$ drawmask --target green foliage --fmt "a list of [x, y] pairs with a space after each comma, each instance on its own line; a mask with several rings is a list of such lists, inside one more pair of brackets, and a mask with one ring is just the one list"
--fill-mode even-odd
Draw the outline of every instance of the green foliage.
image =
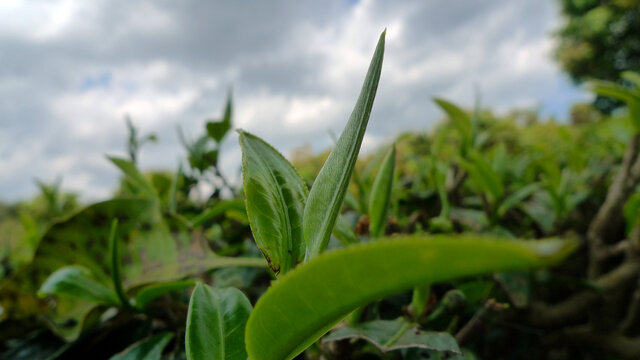
[[251, 311], [251, 304], [241, 291], [233, 288], [213, 288], [201, 283], [196, 285], [190, 300], [186, 329], [186, 355], [189, 360], [205, 359], [224, 360], [247, 360], [247, 353], [244, 347], [245, 325]]
[[77, 265], [71, 265], [59, 269], [50, 275], [42, 285], [38, 291], [38, 295], [42, 297], [49, 295], [61, 295], [90, 301], [98, 304], [111, 305], [119, 305], [119, 300], [117, 294], [111, 289], [93, 277], [90, 270], [83, 266]]

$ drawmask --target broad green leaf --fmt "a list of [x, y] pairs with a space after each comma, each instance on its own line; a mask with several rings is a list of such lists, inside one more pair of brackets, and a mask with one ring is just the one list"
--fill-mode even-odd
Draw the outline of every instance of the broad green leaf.
[[127, 180], [132, 186], [134, 191], [141, 196], [156, 199], [158, 196], [155, 189], [151, 183], [137, 168], [132, 162], [124, 159], [113, 157], [108, 157], [108, 159], [116, 165], [125, 175]]
[[251, 312], [251, 304], [241, 291], [234, 288], [215, 288], [199, 283], [195, 288], [191, 297], [188, 310], [185, 340], [187, 359], [192, 360], [208, 359], [219, 360], [247, 360], [247, 355], [244, 342], [246, 322]]
[[336, 224], [333, 230], [333, 234], [342, 244], [346, 246], [352, 244], [359, 243], [360, 241], [354, 232], [351, 226], [343, 216], [339, 216], [337, 220]]
[[384, 52], [385, 38], [386, 29], [381, 35], [371, 62], [360, 94], [354, 109], [345, 128], [322, 168], [312, 187], [305, 207], [303, 220], [304, 236], [307, 246], [306, 258], [311, 259], [327, 248], [331, 233], [334, 227], [342, 205], [361, 145], [368, 122], [379, 82]]
[[78, 265], [71, 265], [59, 269], [50, 275], [40, 288], [37, 294], [41, 297], [48, 295], [61, 295], [90, 301], [98, 304], [111, 305], [119, 305], [118, 297], [115, 292], [92, 276], [91, 271], [85, 267]]
[[208, 135], [212, 138], [219, 144], [231, 128], [232, 106], [232, 98], [230, 93], [228, 96], [224, 114], [222, 119], [218, 121], [211, 121], [207, 122], [206, 127]]
[[307, 193], [306, 185], [294, 168], [281, 154], [263, 140], [239, 129], [239, 140], [242, 148], [243, 158], [243, 182], [247, 212], [252, 232], [256, 242], [266, 259], [272, 271], [277, 275], [289, 271], [303, 258], [305, 251], [305, 244], [302, 231], [302, 219]]
[[372, 237], [379, 237], [383, 235], [385, 230], [387, 219], [387, 215], [390, 202], [391, 193], [394, 174], [396, 150], [394, 144], [391, 149], [387, 154], [384, 159], [372, 186], [369, 201], [370, 233]]
[[114, 219], [112, 222], [108, 241], [109, 249], [108, 253], [111, 264], [111, 277], [115, 290], [117, 296], [121, 305], [125, 307], [129, 307], [130, 303], [125, 293], [123, 286], [121, 272], [121, 263], [118, 243], [117, 232], [118, 220]]
[[443, 99], [438, 98], [434, 98], [434, 102], [448, 115], [453, 125], [459, 133], [462, 139], [463, 143], [463, 150], [466, 152], [471, 143], [472, 122], [468, 114], [462, 109], [456, 105], [450, 102]]
[[535, 192], [541, 188], [541, 184], [537, 183], [533, 183], [525, 186], [517, 190], [508, 196], [503, 200], [498, 208], [497, 213], [499, 217], [503, 216], [513, 207], [523, 202], [527, 198]]
[[136, 343], [132, 345], [120, 353], [113, 356], [108, 360], [160, 360], [164, 349], [174, 336], [173, 333], [167, 332], [157, 334]]
[[352, 311], [359, 306], [417, 286], [486, 273], [526, 269], [554, 264], [561, 260], [575, 248], [575, 243], [556, 240], [536, 241], [507, 241], [470, 235], [456, 236], [441, 235], [429, 237], [419, 236], [392, 237], [387, 240], [352, 246], [326, 253], [299, 267], [279, 280], [259, 299], [247, 324], [246, 340], [248, 353], [252, 360], [290, 360], [314, 342]]
[[146, 286], [137, 293], [135, 297], [135, 304], [136, 308], [141, 309], [145, 309], [148, 304], [155, 299], [167, 293], [179, 290], [185, 289], [194, 285], [195, 281], [188, 279], [161, 283], [157, 283]]
[[377, 320], [341, 328], [334, 331], [323, 339], [323, 341], [334, 341], [353, 338], [358, 338], [363, 339], [373, 344], [384, 352], [406, 348], [410, 348], [414, 347], [444, 352], [460, 353], [460, 349], [455, 339], [451, 334], [444, 332], [423, 331], [415, 324], [408, 323], [405, 319], [400, 318], [395, 320]]

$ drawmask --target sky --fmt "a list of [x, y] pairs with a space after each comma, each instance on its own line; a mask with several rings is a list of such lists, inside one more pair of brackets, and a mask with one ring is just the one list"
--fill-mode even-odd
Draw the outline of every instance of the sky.
[[[571, 83], [553, 60], [554, 32], [563, 22], [555, 0], [493, 0], [479, 1], [457, 0], [403, 1], [351, 0], [303, 1], [285, 0], [267, 1], [33, 0], [4, 0], [0, 2], [0, 201], [16, 201], [36, 194], [35, 178], [49, 183], [61, 176], [63, 189], [79, 193], [86, 202], [107, 198], [117, 186], [119, 173], [104, 155], [125, 156], [127, 132], [124, 117], [130, 116], [142, 134], [155, 133], [159, 143], [145, 145], [138, 156], [142, 170], [175, 169], [185, 154], [175, 130], [179, 125], [190, 139], [203, 133], [206, 119], [221, 116], [227, 92], [231, 89], [234, 102], [234, 126], [259, 135], [286, 155], [305, 145], [319, 152], [331, 146], [330, 132], [340, 133], [354, 106], [379, 34], [387, 28], [386, 49], [380, 84], [362, 149], [367, 152], [404, 131], [424, 131], [443, 118], [431, 99], [439, 95], [469, 108], [473, 102], [475, 88], [480, 90], [483, 105], [502, 112], [518, 106], [538, 109], [542, 115], [565, 119], [572, 103], [589, 99], [589, 95]], [[225, 140], [220, 161], [226, 176], [238, 182], [241, 153], [235, 132]]]

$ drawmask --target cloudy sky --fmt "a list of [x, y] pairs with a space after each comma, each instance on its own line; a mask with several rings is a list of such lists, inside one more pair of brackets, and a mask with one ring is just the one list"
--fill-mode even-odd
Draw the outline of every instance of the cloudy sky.
[[[259, 135], [287, 154], [306, 144], [319, 151], [331, 145], [329, 130], [339, 133], [351, 112], [380, 32], [387, 27], [387, 43], [381, 81], [364, 144], [369, 149], [404, 130], [424, 130], [436, 122], [441, 115], [430, 99], [437, 94], [471, 106], [475, 86], [482, 91], [483, 104], [502, 111], [516, 106], [531, 106], [548, 115], [564, 118], [571, 103], [588, 96], [569, 82], [551, 58], [554, 42], [551, 34], [562, 22], [555, 0], [497, 0], [479, 1], [457, 0], [403, 1], [351, 0], [311, 1], [263, 1], [31, 0], [1, 0], [0, 5], [0, 200], [15, 201], [35, 193], [34, 178], [50, 181], [62, 175], [64, 189], [80, 192], [87, 201], [105, 198], [114, 188], [119, 174], [103, 155], [124, 155], [126, 131], [124, 116], [128, 113], [143, 133], [156, 132], [160, 143], [144, 146], [139, 157], [143, 169], [175, 168], [183, 152], [175, 132], [178, 125], [192, 138], [201, 133], [206, 118], [221, 115], [226, 91], [232, 87], [235, 104], [234, 125]], [[229, 177], [235, 177], [241, 156], [235, 134], [224, 142], [222, 164]]]

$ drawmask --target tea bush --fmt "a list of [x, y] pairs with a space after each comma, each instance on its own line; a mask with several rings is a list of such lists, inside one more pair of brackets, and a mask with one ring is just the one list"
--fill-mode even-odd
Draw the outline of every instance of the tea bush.
[[627, 113], [564, 124], [539, 120], [535, 114], [520, 111], [499, 117], [479, 104], [470, 112], [445, 99], [433, 99], [447, 119], [431, 131], [401, 135], [369, 156], [357, 160], [383, 68], [385, 37], [382, 33], [353, 111], [331, 153], [297, 158], [293, 164], [251, 130], [238, 130], [242, 150], [243, 188], [228, 182], [218, 166], [220, 145], [232, 131], [233, 106], [230, 94], [222, 118], [207, 121], [204, 135], [193, 141], [180, 135], [189, 156], [174, 173], [143, 173], [136, 167], [136, 152], [146, 142], [157, 140], [152, 134], [141, 137], [129, 121], [128, 158], [108, 158], [123, 174], [121, 186], [112, 199], [81, 208], [73, 195], [62, 194], [57, 186], [41, 185], [41, 195], [32, 202], [0, 206], [3, 251], [0, 293], [2, 359], [375, 359], [636, 359], [640, 357], [639, 210], [640, 81], [637, 73], [622, 74], [634, 87], [623, 87], [607, 82], [592, 82], [592, 91], [627, 103]]

